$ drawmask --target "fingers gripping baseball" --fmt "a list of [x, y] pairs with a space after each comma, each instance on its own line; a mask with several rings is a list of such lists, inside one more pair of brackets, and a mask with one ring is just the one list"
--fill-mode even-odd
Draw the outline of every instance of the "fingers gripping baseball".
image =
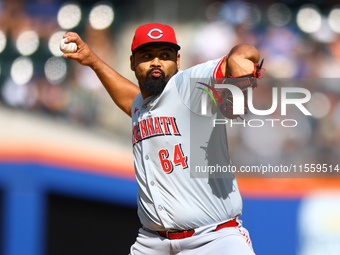
[[67, 32], [63, 37], [61, 44], [64, 42], [65, 44], [74, 43], [76, 44], [77, 48], [75, 52], [71, 52], [63, 51], [65, 52], [63, 56], [64, 58], [76, 60], [76, 61], [85, 66], [91, 66], [95, 60], [96, 56], [92, 50], [90, 48], [80, 37], [77, 33], [71, 32]]

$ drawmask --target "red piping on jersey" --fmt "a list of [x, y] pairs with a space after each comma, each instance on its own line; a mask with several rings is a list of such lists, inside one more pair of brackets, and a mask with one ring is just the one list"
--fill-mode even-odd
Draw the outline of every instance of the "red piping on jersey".
[[221, 65], [225, 58], [224, 56], [218, 63], [214, 70], [213, 75], [213, 77], [214, 79], [219, 78], [225, 78], [225, 75], [224, 77], [223, 72], [221, 68]]

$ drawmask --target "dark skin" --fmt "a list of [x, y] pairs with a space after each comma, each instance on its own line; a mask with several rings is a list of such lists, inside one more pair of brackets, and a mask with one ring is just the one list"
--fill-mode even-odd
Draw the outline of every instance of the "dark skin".
[[258, 63], [260, 57], [259, 53], [255, 47], [250, 45], [243, 44], [233, 47], [231, 50], [224, 61], [223, 62], [221, 67], [223, 71], [224, 70], [225, 70], [224, 75], [228, 74], [232, 76], [240, 76], [249, 74], [253, 72], [254, 70], [254, 63]]
[[[155, 78], [161, 77], [162, 73], [156, 69], [159, 69], [163, 71], [165, 75], [165, 79], [167, 83], [171, 77], [175, 74], [180, 67], [180, 55], [171, 47], [163, 45], [162, 46], [158, 45], [159, 46], [151, 46], [145, 47], [138, 51], [130, 57], [131, 65], [131, 70], [134, 71], [139, 84], [143, 83], [148, 71], [155, 69], [156, 70], [150, 73], [149, 75]], [[141, 91], [143, 98], [150, 96], [150, 94]]]
[[79, 63], [85, 66], [89, 66], [96, 74], [109, 94], [112, 99], [121, 110], [131, 117], [131, 109], [132, 103], [136, 95], [140, 93], [139, 87], [118, 73], [99, 58], [90, 48], [86, 43], [82, 41], [82, 40], [77, 33], [69, 32], [62, 37], [65, 38], [69, 37], [65, 42], [67, 43], [72, 41], [76, 43], [78, 47], [77, 53], [68, 53], [63, 55], [64, 58], [76, 60]]
[[[79, 36], [78, 34], [71, 32], [67, 32], [63, 37], [65, 38], [70, 37], [64, 42], [75, 42], [78, 47], [77, 53], [65, 53], [63, 58], [73, 59], [77, 61], [82, 65], [91, 67], [98, 77], [106, 89], [113, 100], [125, 113], [131, 117], [131, 112], [132, 102], [138, 93], [142, 93], [143, 99], [150, 95], [140, 91], [139, 87], [118, 73], [101, 60]], [[147, 75], [147, 71], [154, 68], [156, 70], [150, 75], [156, 78], [161, 76], [157, 69], [163, 70], [167, 82], [176, 72], [180, 66], [180, 55], [172, 48], [168, 46], [153, 45], [141, 49], [130, 57], [131, 65], [131, 70], [135, 72], [139, 85], [143, 82]], [[242, 44], [234, 47], [228, 54], [222, 63], [222, 71], [224, 76], [227, 74], [234, 76], [240, 76], [249, 74], [254, 71], [254, 63], [258, 62], [260, 57], [256, 48], [250, 45]]]

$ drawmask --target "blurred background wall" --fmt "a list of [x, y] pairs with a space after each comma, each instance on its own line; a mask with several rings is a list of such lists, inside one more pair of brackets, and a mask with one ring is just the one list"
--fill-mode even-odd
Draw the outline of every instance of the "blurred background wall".
[[[234, 128], [229, 130], [229, 146], [235, 165], [258, 165], [264, 162], [274, 164], [326, 164], [334, 168], [340, 164], [340, 7], [337, 1], [273, 1], [157, 0], [72, 1], [52, 0], [1, 0], [0, 5], [0, 255], [81, 254], [127, 254], [140, 226], [137, 216], [135, 199], [137, 189], [133, 171], [130, 119], [115, 106], [93, 72], [75, 62], [63, 59], [58, 45], [65, 31], [76, 31], [104, 61], [132, 81], [137, 82], [129, 67], [130, 45], [136, 26], [150, 22], [166, 23], [174, 26], [181, 49], [181, 69], [225, 55], [237, 43], [248, 43], [257, 47], [265, 60], [263, 86], [258, 89], [257, 104], [266, 107], [272, 97], [266, 79], [310, 79], [317, 84], [308, 87], [313, 96], [309, 108], [314, 116], [309, 118], [299, 117], [298, 129], [264, 128], [258, 129]], [[340, 254], [340, 192], [339, 171], [299, 178], [298, 174], [287, 178], [264, 178], [260, 176], [240, 176], [238, 181], [244, 200], [244, 225], [250, 232], [256, 254], [294, 254], [303, 255]]]

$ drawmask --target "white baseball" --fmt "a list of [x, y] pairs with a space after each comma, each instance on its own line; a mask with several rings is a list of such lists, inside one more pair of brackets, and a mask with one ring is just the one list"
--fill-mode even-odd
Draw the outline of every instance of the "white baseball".
[[78, 48], [76, 43], [73, 42], [65, 43], [65, 40], [68, 38], [65, 38], [61, 40], [60, 45], [60, 50], [64, 53], [74, 53], [76, 52]]

